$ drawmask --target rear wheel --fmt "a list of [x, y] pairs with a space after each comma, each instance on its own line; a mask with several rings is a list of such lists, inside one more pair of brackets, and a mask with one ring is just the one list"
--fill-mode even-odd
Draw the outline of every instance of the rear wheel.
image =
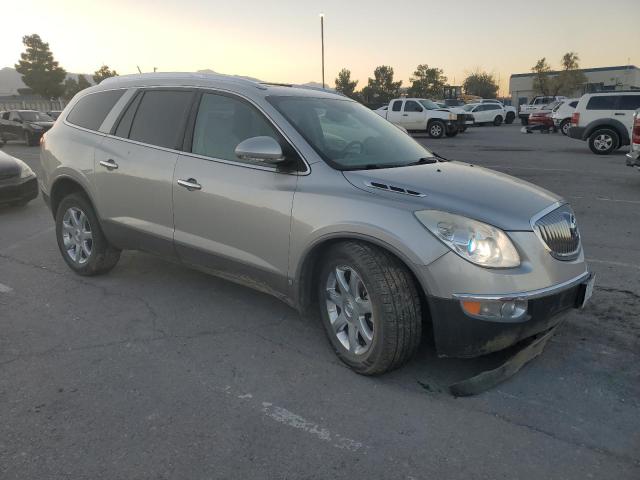
[[64, 260], [73, 271], [81, 275], [90, 276], [106, 273], [116, 265], [120, 257], [120, 251], [109, 244], [101, 229], [98, 219], [91, 204], [83, 194], [75, 193], [67, 196], [60, 202], [56, 215], [56, 235], [58, 245]]
[[590, 135], [588, 140], [589, 146], [592, 152], [599, 155], [605, 155], [609, 154], [618, 148], [619, 143], [620, 145], [619, 137], [616, 131], [606, 128], [596, 130]]
[[511, 112], [507, 112], [506, 115], [505, 123], [508, 124], [512, 124], [515, 118], [515, 113]]
[[343, 242], [332, 247], [326, 256], [318, 280], [318, 295], [322, 318], [330, 342], [339, 358], [357, 373], [368, 375], [381, 374], [397, 368], [406, 362], [416, 351], [421, 338], [421, 303], [413, 277], [403, 264], [382, 249], [361, 242]]
[[429, 123], [427, 128], [427, 132], [431, 138], [441, 138], [445, 133], [446, 129], [446, 125], [441, 120], [435, 120]]
[[493, 125], [496, 126], [498, 126], [502, 124], [503, 118], [501, 115], [497, 115], [494, 119], [493, 121]]

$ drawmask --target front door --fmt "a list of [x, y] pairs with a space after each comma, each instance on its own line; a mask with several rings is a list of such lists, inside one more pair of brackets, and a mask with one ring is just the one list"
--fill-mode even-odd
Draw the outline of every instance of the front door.
[[426, 129], [424, 109], [417, 101], [413, 100], [407, 100], [404, 105], [403, 119], [403, 126], [408, 129], [414, 129], [412, 130], [422, 129]]
[[181, 145], [184, 127], [189, 113], [194, 92], [190, 90], [170, 90], [154, 89], [139, 93], [129, 105], [116, 128], [113, 136], [105, 137], [95, 154], [95, 180], [98, 199], [99, 212], [106, 235], [116, 245], [122, 248], [145, 250], [163, 255], [174, 255], [173, 238], [173, 209], [172, 200], [173, 174], [178, 156], [177, 150]]
[[202, 94], [193, 130], [191, 152], [179, 155], [175, 171], [173, 187], [175, 228], [174, 238], [177, 251], [183, 261], [278, 295], [287, 292], [289, 237], [292, 204], [298, 176], [294, 174], [278, 172], [274, 166], [240, 161], [234, 153], [235, 147], [243, 140], [257, 136], [273, 136], [283, 145], [284, 140], [267, 119], [254, 107], [244, 100], [232, 95], [206, 92]]

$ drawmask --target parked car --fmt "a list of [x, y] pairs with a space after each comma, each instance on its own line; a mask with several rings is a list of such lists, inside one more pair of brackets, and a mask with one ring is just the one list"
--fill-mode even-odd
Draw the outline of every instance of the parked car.
[[568, 134], [572, 138], [587, 141], [592, 152], [601, 155], [609, 154], [615, 150], [630, 143], [634, 111], [640, 107], [640, 91], [631, 90], [629, 91], [615, 91], [586, 94], [581, 97], [572, 116], [571, 127]]
[[0, 150], [0, 205], [22, 206], [38, 196], [38, 186], [36, 176], [31, 168], [24, 162]]
[[640, 109], [635, 111], [633, 118], [632, 136], [630, 146], [630, 152], [626, 156], [627, 158], [626, 162], [628, 166], [636, 166], [640, 171]]
[[56, 120], [62, 112], [63, 111], [56, 110], [52, 110], [54, 111], [50, 111], [46, 112], [52, 119]]
[[517, 114], [515, 107], [505, 105], [500, 101], [496, 99], [482, 99], [476, 100], [471, 103], [491, 103], [496, 104], [501, 106], [505, 113], [504, 122], [507, 124], [512, 124]]
[[475, 124], [492, 124], [496, 126], [501, 125], [504, 120], [506, 114], [504, 110], [500, 105], [492, 103], [486, 103], [484, 104], [476, 103], [464, 105], [463, 109], [469, 114], [473, 115]]
[[522, 131], [526, 131], [528, 133], [532, 133], [533, 130], [539, 130], [548, 134], [551, 131], [555, 132], [557, 130], [552, 117], [553, 113], [559, 108], [563, 101], [557, 101], [548, 105], [542, 109], [531, 113], [529, 117], [528, 125], [523, 127], [522, 126]]
[[395, 124], [400, 125], [411, 131], [425, 131], [433, 138], [440, 138], [444, 136], [455, 136], [465, 125], [465, 118], [458, 118], [457, 115], [442, 109], [434, 102], [428, 99], [412, 98], [399, 98], [391, 101], [385, 118]]
[[553, 109], [552, 118], [555, 126], [563, 135], [568, 135], [569, 129], [571, 125], [571, 117], [578, 103], [579, 99], [565, 99], [557, 107]]
[[317, 307], [329, 339], [339, 358], [359, 374], [381, 374], [404, 364], [418, 348], [423, 327], [432, 328], [439, 355], [470, 357], [493, 352], [558, 325], [562, 313], [587, 301], [594, 283], [584, 259], [577, 223], [571, 207], [562, 198], [519, 179], [473, 165], [443, 160], [374, 112], [345, 96], [297, 87], [269, 85], [229, 76], [201, 74], [145, 74], [110, 78], [75, 95], [41, 145], [42, 190], [55, 218], [57, 243], [65, 263], [79, 275], [105, 274], [117, 264], [122, 249], [141, 249], [167, 257], [275, 295], [301, 311]]
[[54, 120], [46, 114], [33, 110], [11, 110], [3, 112], [0, 118], [0, 141], [5, 142], [9, 140], [15, 140], [24, 139], [25, 143], [30, 146], [34, 146], [38, 145], [41, 135], [52, 127]]
[[533, 112], [541, 110], [548, 105], [556, 101], [560, 100], [564, 100], [567, 98], [563, 96], [535, 96], [528, 105], [520, 105], [519, 117], [523, 126], [528, 124], [529, 115]]

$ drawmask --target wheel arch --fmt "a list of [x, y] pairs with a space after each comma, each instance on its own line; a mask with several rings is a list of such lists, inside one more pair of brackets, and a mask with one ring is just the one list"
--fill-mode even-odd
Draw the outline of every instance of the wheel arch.
[[322, 237], [312, 244], [301, 257], [295, 276], [293, 296], [295, 304], [300, 311], [306, 311], [314, 302], [316, 294], [314, 286], [314, 278], [318, 275], [323, 255], [334, 245], [341, 242], [354, 241], [369, 244], [382, 249], [394, 257], [407, 268], [416, 283], [422, 302], [425, 307], [424, 311], [429, 311], [426, 298], [428, 291], [428, 287], [416, 270], [415, 263], [410, 260], [408, 256], [383, 240], [367, 235], [355, 233], [338, 233]]
[[97, 215], [98, 215], [93, 199], [88, 190], [82, 183], [82, 182], [73, 177], [66, 175], [61, 175], [55, 179], [51, 186], [50, 193], [50, 206], [53, 217], [55, 218], [58, 207], [61, 201], [67, 196], [72, 193], [80, 193], [87, 197]]
[[603, 128], [608, 128], [615, 131], [618, 135], [622, 145], [628, 145], [630, 142], [628, 131], [624, 124], [618, 120], [609, 118], [595, 120], [588, 124], [583, 135], [583, 139], [587, 140], [596, 129]]

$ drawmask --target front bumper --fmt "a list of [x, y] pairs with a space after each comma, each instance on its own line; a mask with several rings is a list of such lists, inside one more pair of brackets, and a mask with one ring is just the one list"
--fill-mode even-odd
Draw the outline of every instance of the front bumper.
[[[470, 358], [502, 350], [532, 336], [554, 327], [562, 320], [562, 314], [574, 308], [581, 307], [593, 287], [592, 273], [586, 272], [573, 279], [551, 287], [533, 291], [500, 295], [456, 295], [452, 298], [429, 297], [429, 305], [433, 325], [436, 348], [440, 356]], [[518, 299], [527, 301], [527, 312], [520, 320], [510, 322], [480, 319], [467, 315], [460, 305], [463, 300], [503, 300]]]
[[37, 197], [38, 195], [38, 185], [37, 178], [35, 176], [24, 179], [13, 179], [2, 181], [0, 181], [0, 204], [25, 203]]

